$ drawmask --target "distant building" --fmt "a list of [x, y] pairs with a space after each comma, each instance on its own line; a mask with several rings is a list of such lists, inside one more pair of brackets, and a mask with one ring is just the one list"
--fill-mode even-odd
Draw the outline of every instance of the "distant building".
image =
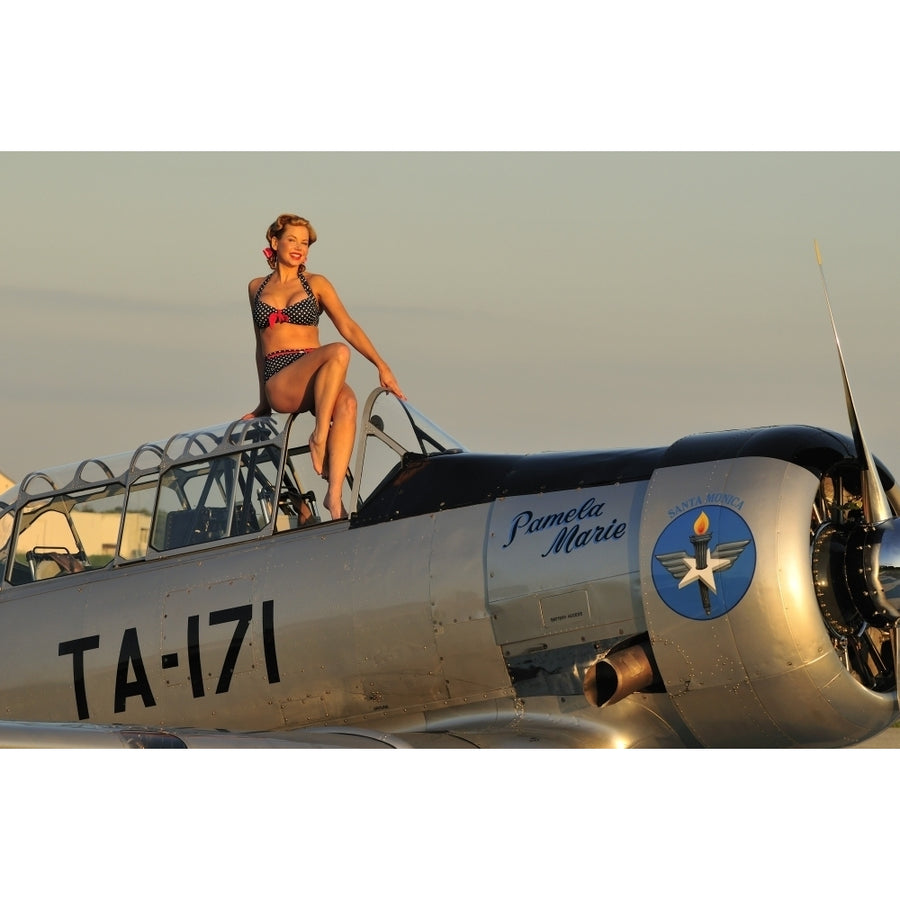
[[[121, 520], [121, 512], [105, 512], [71, 511], [71, 523], [59, 512], [51, 511], [42, 515], [28, 530], [26, 536], [17, 542], [16, 552], [21, 553], [41, 547], [60, 549], [70, 553], [77, 553], [80, 548], [74, 543], [73, 528], [82, 546], [91, 558], [91, 565], [104, 566], [115, 554]], [[150, 532], [151, 516], [146, 511], [126, 514], [124, 528], [122, 532], [120, 555], [126, 559], [137, 559], [146, 554]]]

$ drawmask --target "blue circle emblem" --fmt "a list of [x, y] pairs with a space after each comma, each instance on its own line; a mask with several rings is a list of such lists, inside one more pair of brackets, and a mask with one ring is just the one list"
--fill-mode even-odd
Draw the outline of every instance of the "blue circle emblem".
[[654, 548], [651, 570], [654, 585], [662, 601], [676, 613], [691, 619], [706, 620], [722, 616], [735, 607], [745, 595], [753, 578], [756, 561], [755, 543], [751, 531], [742, 517], [727, 506], [706, 506], [693, 509], [677, 517], [661, 533]]

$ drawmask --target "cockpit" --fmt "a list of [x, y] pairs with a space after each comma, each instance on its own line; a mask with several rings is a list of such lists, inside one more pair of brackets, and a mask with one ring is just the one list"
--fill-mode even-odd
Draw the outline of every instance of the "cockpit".
[[295, 439], [310, 432], [306, 414], [241, 420], [172, 436], [168, 441], [144, 443], [132, 453], [84, 460], [80, 463], [31, 473], [0, 497], [0, 589], [111, 567], [118, 567], [177, 554], [211, 543], [254, 540], [297, 529], [321, 526], [354, 527], [365, 504], [411, 459], [461, 452], [464, 448], [406, 402], [381, 389], [374, 390], [364, 406], [352, 472], [348, 470], [343, 497], [351, 518], [334, 524], [320, 510], [318, 498], [324, 491], [324, 480], [312, 470], [307, 439]]

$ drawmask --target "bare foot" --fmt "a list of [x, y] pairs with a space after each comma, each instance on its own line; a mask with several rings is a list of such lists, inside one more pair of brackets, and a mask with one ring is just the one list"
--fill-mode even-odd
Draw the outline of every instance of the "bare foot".
[[348, 518], [348, 514], [340, 497], [334, 503], [330, 502], [328, 497], [326, 496], [325, 504], [329, 511], [333, 520], [345, 519]]
[[314, 440], [315, 431], [310, 436], [309, 441], [310, 457], [314, 470], [317, 474], [322, 475], [325, 455], [325, 442], [318, 442]]

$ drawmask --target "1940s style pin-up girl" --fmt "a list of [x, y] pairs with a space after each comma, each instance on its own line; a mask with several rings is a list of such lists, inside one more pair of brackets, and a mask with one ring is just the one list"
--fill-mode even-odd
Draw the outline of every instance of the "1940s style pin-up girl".
[[377, 367], [380, 385], [405, 400], [392, 372], [361, 327], [351, 318], [328, 279], [324, 275], [305, 272], [309, 247], [318, 237], [307, 219], [284, 213], [267, 230], [268, 247], [263, 251], [272, 271], [267, 277], [250, 280], [248, 292], [256, 336], [256, 356], [259, 381], [259, 404], [244, 419], [275, 413], [313, 412], [317, 421], [309, 440], [311, 460], [315, 471], [328, 479], [328, 488], [324, 504], [334, 520], [347, 516], [340, 495], [352, 451], [356, 426], [357, 404], [355, 394], [345, 382], [351, 355], [349, 347], [342, 341], [320, 345], [318, 323], [322, 311], [330, 317], [341, 337]]

